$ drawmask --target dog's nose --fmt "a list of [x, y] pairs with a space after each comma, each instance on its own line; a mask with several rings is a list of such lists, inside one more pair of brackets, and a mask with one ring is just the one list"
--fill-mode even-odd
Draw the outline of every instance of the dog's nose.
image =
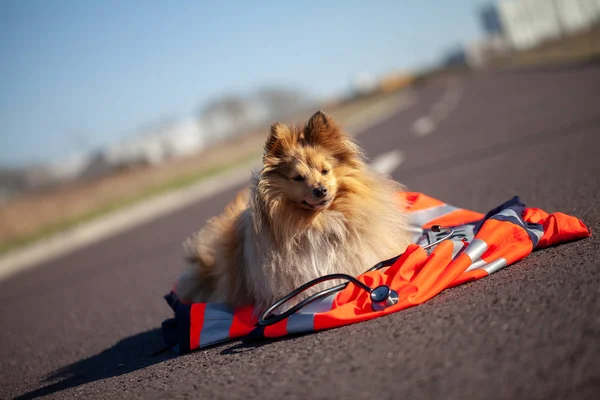
[[326, 196], [327, 192], [327, 188], [323, 186], [319, 186], [321, 187], [316, 188], [313, 190], [313, 194], [315, 197], [320, 199]]

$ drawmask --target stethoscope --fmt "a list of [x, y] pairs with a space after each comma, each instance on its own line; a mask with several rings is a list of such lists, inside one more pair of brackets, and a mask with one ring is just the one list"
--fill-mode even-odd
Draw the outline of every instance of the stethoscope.
[[[399, 298], [398, 293], [386, 285], [381, 285], [375, 288], [370, 287], [354, 277], [346, 274], [337, 273], [322, 276], [312, 280], [300, 286], [270, 306], [260, 317], [256, 325], [258, 327], [265, 327], [274, 324], [287, 318], [309, 304], [317, 300], [344, 289], [350, 282], [369, 293], [373, 311], [380, 311], [397, 303]], [[315, 285], [332, 280], [338, 280], [340, 279], [348, 281], [314, 294], [282, 313], [280, 314], [273, 314], [274, 311], [287, 302]], [[443, 241], [451, 238], [455, 232], [453, 228], [443, 228], [438, 225], [433, 225], [430, 230], [437, 233], [443, 230], [448, 231], [445, 236], [423, 247], [426, 250], [437, 245]], [[402, 255], [401, 254], [387, 260], [383, 260], [364, 272], [369, 272], [393, 265]]]

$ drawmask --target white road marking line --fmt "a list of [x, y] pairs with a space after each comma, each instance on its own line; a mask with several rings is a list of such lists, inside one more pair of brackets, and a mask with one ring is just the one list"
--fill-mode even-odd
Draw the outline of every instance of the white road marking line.
[[411, 131], [414, 135], [419, 137], [428, 135], [436, 129], [436, 125], [434, 121], [431, 117], [427, 116], [423, 116], [418, 119], [413, 123], [411, 127]]
[[374, 158], [370, 165], [372, 169], [380, 173], [385, 174], [390, 174], [399, 166], [403, 163], [404, 159], [404, 154], [399, 150], [394, 150], [389, 152], [384, 153]]
[[464, 90], [462, 85], [455, 80], [449, 80], [446, 89], [437, 102], [432, 105], [428, 114], [419, 118], [412, 123], [410, 130], [413, 135], [419, 137], [427, 136], [436, 130], [439, 123], [443, 120], [458, 106]]

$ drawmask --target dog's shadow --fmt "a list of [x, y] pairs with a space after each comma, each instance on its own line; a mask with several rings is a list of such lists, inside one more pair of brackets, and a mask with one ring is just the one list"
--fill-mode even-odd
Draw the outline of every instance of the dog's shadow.
[[228, 356], [253, 351], [267, 345], [272, 345], [281, 342], [292, 342], [306, 336], [314, 335], [316, 332], [305, 332], [303, 333], [299, 333], [277, 338], [262, 338], [254, 340], [251, 340], [247, 337], [242, 339], [237, 343], [230, 346], [221, 351], [220, 355]]
[[44, 383], [55, 382], [48, 385], [21, 395], [16, 399], [31, 399], [51, 394], [96, 381], [129, 373], [165, 361], [178, 355], [170, 351], [162, 351], [161, 330], [158, 328], [134, 335], [120, 341], [113, 346], [95, 355], [76, 362], [53, 372], [44, 379]]
[[[16, 399], [32, 399], [48, 395], [96, 381], [118, 376], [139, 370], [179, 356], [163, 346], [162, 341], [161, 328], [133, 335], [120, 341], [113, 346], [97, 354], [56, 370], [46, 377], [43, 382], [50, 384], [17, 397]], [[219, 355], [228, 356], [255, 350], [271, 343], [292, 340], [305, 335], [301, 334], [283, 338], [251, 341], [246, 340], [231, 344], [221, 351]], [[206, 348], [218, 347], [224, 344], [220, 343]]]

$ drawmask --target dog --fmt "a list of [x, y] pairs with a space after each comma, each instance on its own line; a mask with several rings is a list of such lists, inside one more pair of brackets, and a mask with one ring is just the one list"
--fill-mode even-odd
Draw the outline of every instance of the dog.
[[[275, 123], [271, 126], [264, 148], [262, 168], [252, 174], [251, 184], [237, 195], [221, 215], [208, 220], [204, 228], [184, 242], [188, 266], [175, 285], [175, 292], [183, 302], [220, 302], [235, 307], [253, 304], [256, 311], [263, 311], [274, 302], [302, 284], [326, 274], [341, 273], [357, 276], [378, 262], [399, 255], [411, 242], [407, 216], [402, 212], [398, 193], [404, 189], [402, 185], [369, 169], [362, 150], [351, 138], [344, 134], [332, 118], [319, 110], [301, 127]], [[328, 285], [322, 284], [298, 297], [298, 301]]]

